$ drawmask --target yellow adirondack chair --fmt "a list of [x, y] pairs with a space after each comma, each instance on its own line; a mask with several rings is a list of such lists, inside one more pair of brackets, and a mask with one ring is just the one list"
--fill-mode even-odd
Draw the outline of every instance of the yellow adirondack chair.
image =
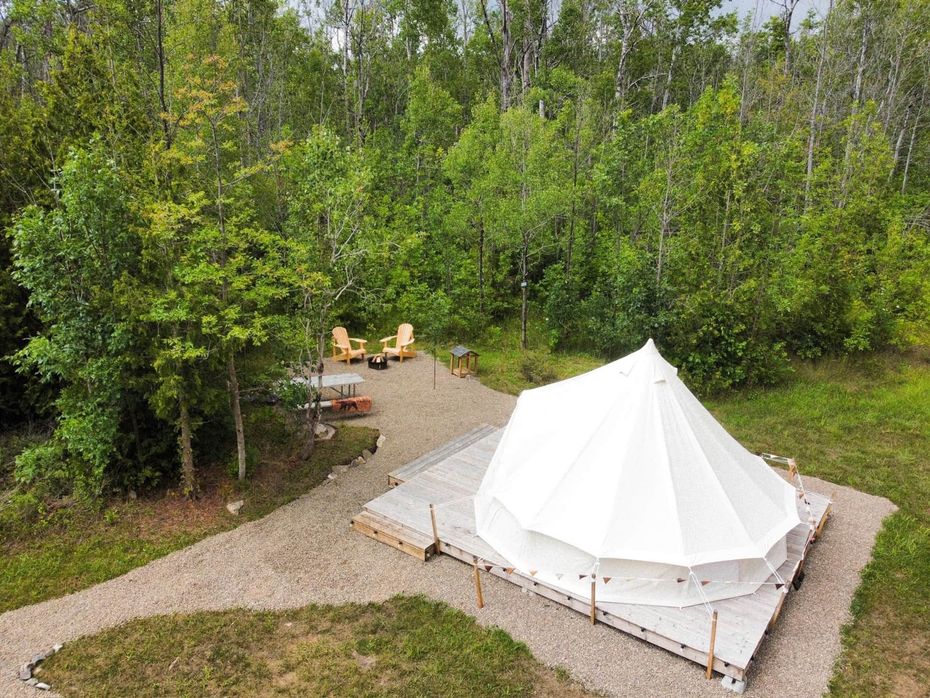
[[[381, 339], [381, 352], [388, 356], [397, 356], [402, 364], [403, 358], [411, 358], [417, 356], [416, 351], [411, 348], [415, 341], [413, 333], [413, 326], [407, 322], [399, 325], [396, 335], [386, 337]], [[394, 342], [394, 346], [388, 346], [392, 339]]]
[[[350, 364], [352, 359], [357, 358], [365, 359], [367, 339], [350, 338], [345, 327], [338, 326], [332, 329], [332, 340], [333, 360], [340, 361], [345, 360], [347, 364]], [[358, 348], [353, 348], [352, 343], [357, 343]]]

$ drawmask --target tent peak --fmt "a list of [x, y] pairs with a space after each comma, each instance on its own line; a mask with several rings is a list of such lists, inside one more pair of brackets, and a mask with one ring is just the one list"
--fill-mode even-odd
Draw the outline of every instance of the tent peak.
[[620, 373], [628, 379], [637, 367], [647, 371], [651, 380], [656, 383], [666, 381], [669, 376], [669, 371], [672, 376], [677, 375], [677, 369], [666, 361], [661, 355], [652, 338], [648, 338], [644, 345], [637, 351], [617, 361]]

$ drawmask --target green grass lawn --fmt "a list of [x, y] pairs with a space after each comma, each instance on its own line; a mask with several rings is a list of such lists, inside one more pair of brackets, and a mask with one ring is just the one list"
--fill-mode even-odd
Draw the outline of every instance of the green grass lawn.
[[[252, 475], [243, 484], [229, 477], [223, 464], [215, 464], [201, 471], [202, 495], [193, 502], [170, 490], [137, 499], [115, 499], [105, 503], [103, 511], [77, 505], [43, 510], [33, 522], [12, 522], [4, 528], [0, 548], [0, 612], [83, 589], [121, 574], [213, 534], [263, 516], [320, 484], [335, 465], [346, 463], [374, 444], [379, 432], [365, 427], [341, 426], [333, 440], [318, 443], [310, 462], [299, 461], [293, 439], [289, 440], [280, 423], [266, 420], [255, 441], [261, 455]], [[227, 512], [225, 503], [243, 498], [245, 504], [237, 517]]]
[[925, 350], [798, 366], [792, 381], [783, 387], [737, 393], [708, 404], [724, 425], [751, 450], [768, 450], [798, 457], [801, 472], [891, 499], [901, 510], [886, 520], [852, 605], [853, 619], [843, 634], [844, 649], [831, 684], [832, 696], [928, 695], [930, 668], [930, 409], [930, 353]]
[[398, 597], [381, 604], [308, 607], [278, 612], [229, 611], [155, 617], [136, 621], [70, 644], [43, 664], [38, 677], [66, 696], [401, 696], [583, 696], [584, 692], [566, 679], [565, 671], [548, 669], [533, 658], [527, 648], [497, 628], [482, 628], [470, 617], [443, 604], [420, 597]]

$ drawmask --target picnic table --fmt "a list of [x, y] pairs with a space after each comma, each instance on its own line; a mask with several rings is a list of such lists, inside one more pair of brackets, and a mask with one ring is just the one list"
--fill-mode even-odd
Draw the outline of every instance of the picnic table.
[[[357, 386], [364, 382], [364, 378], [360, 375], [356, 373], [341, 373], [339, 374], [324, 374], [321, 381], [318, 381], [318, 376], [314, 374], [310, 375], [309, 380], [312, 387], [317, 387], [321, 383], [323, 389], [329, 389], [335, 391], [340, 398], [357, 397]], [[303, 376], [293, 377], [291, 382], [302, 385], [306, 385], [309, 379]]]
[[[370, 411], [371, 405], [371, 397], [358, 395], [358, 385], [364, 382], [364, 378], [360, 375], [355, 373], [342, 373], [340, 374], [324, 374], [321, 378], [314, 374], [308, 377], [300, 376], [292, 378], [290, 382], [301, 385], [307, 385], [308, 379], [312, 387], [321, 386], [323, 390], [331, 391], [330, 399], [322, 399], [320, 403], [321, 407], [344, 413], [355, 412], [361, 413]], [[306, 405], [302, 405], [301, 409], [306, 409]]]

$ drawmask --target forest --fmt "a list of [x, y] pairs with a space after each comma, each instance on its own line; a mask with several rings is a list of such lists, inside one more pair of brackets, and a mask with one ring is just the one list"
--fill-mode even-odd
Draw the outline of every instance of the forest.
[[518, 328], [523, 349], [532, 325], [548, 348], [615, 358], [651, 338], [702, 394], [780, 381], [794, 359], [841, 355], [930, 342], [930, 4], [913, 0], [839, 0], [824, 11], [798, 16], [798, 0], [780, 0], [765, 23], [724, 10], [720, 0], [339, 0], [285, 4], [270, 0], [0, 0], [0, 359], [0, 418], [3, 428], [35, 420], [51, 422], [54, 433], [16, 458], [15, 479], [93, 498], [113, 489], [142, 488], [167, 479], [196, 494], [198, 461], [219, 427], [235, 435], [238, 476], [248, 470], [250, 439], [242, 419], [243, 403], [264, 399], [285, 376], [320, 365], [337, 322], [361, 334], [412, 322], [424, 350]]

